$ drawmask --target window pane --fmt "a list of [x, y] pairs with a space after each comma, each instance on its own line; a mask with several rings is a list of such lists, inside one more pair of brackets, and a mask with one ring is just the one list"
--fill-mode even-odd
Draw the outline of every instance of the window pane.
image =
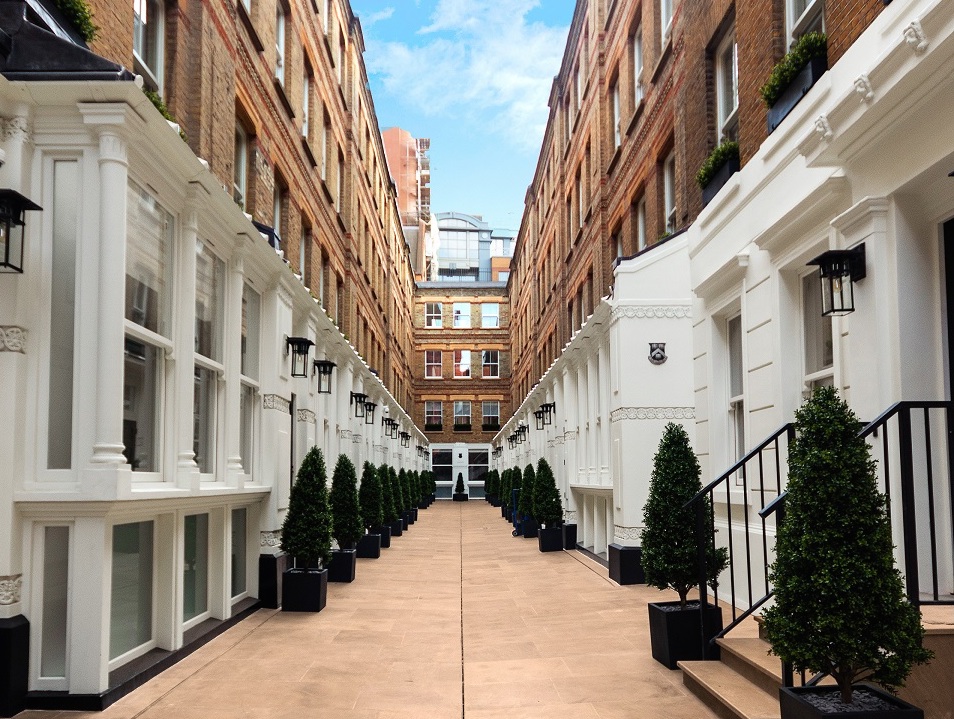
[[203, 242], [198, 241], [196, 248], [196, 294], [195, 351], [204, 356], [217, 361], [222, 361], [221, 342], [224, 305], [225, 266], [223, 261], [213, 254]]
[[193, 443], [195, 455], [195, 459], [201, 473], [214, 473], [216, 406], [216, 389], [217, 375], [211, 370], [196, 366], [194, 374], [194, 424]]
[[470, 424], [471, 420], [471, 401], [454, 401], [454, 424]]
[[455, 359], [454, 374], [455, 378], [469, 378], [471, 375], [471, 350], [455, 350]]
[[261, 299], [259, 294], [252, 289], [249, 285], [245, 284], [243, 288], [242, 306], [241, 373], [253, 379], [258, 379], [259, 373], [259, 348]]
[[483, 422], [486, 424], [495, 424], [499, 423], [499, 401], [483, 401], [482, 406], [482, 410]]
[[811, 374], [833, 367], [833, 345], [831, 316], [822, 317], [821, 287], [819, 273], [813, 272], [802, 279], [802, 293], [805, 345], [805, 374]]
[[151, 640], [152, 633], [153, 557], [153, 522], [143, 522], [113, 526], [111, 581], [110, 648], [110, 659], [114, 659]]
[[742, 343], [741, 315], [729, 320], [727, 324], [729, 371], [729, 397], [737, 397], [743, 395], [743, 366]]
[[170, 332], [169, 311], [172, 287], [171, 278], [171, 255], [175, 230], [173, 218], [155, 199], [144, 190], [130, 181], [127, 196], [126, 319], [168, 338]]
[[133, 471], [146, 472], [159, 472], [159, 372], [160, 350], [152, 346], [127, 338], [125, 342], [124, 380], [124, 403], [123, 428], [124, 454]]
[[69, 550], [69, 528], [65, 526], [45, 527], [44, 534], [44, 554], [42, 600], [42, 644], [40, 676], [45, 677], [66, 677], [66, 650], [68, 602]]
[[247, 588], [247, 508], [241, 508], [232, 510], [231, 553], [231, 596], [234, 597], [245, 592]]
[[159, 50], [161, 23], [161, 6], [157, 0], [133, 0], [134, 19], [133, 40], [134, 51], [138, 57], [154, 75], [158, 75], [159, 69]]
[[184, 524], [183, 614], [183, 621], [187, 621], [207, 611], [208, 603], [208, 514], [186, 516]]
[[454, 303], [453, 308], [454, 318], [454, 322], [453, 326], [456, 328], [471, 328], [470, 311], [470, 303]]
[[243, 385], [241, 390], [240, 403], [240, 449], [243, 469], [246, 474], [253, 474], [253, 459], [255, 412], [258, 405], [256, 391], [254, 387]]
[[442, 424], [442, 403], [439, 401], [425, 401], [425, 424]]
[[482, 328], [497, 328], [500, 326], [499, 321], [499, 303], [485, 303], [481, 305], [481, 310]]

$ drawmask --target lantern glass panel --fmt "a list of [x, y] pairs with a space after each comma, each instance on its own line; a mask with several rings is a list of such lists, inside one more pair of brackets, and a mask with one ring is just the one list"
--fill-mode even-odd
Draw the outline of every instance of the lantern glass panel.
[[300, 378], [308, 376], [307, 371], [309, 350], [312, 343], [308, 340], [300, 338], [289, 338], [288, 342], [290, 347], [291, 355], [291, 376]]
[[15, 218], [5, 217], [0, 217], [0, 271], [8, 273], [22, 273], [23, 243], [23, 234], [24, 228], [22, 223], [17, 222]]
[[537, 410], [533, 413], [535, 417], [536, 421], [536, 430], [543, 430], [545, 423], [545, 412], [542, 408]]
[[364, 403], [365, 415], [365, 424], [371, 425], [374, 424], [374, 415], [377, 404], [369, 401]]

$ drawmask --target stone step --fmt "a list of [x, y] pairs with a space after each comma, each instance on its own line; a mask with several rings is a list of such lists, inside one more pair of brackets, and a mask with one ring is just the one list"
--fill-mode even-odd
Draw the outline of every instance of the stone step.
[[721, 650], [721, 661], [764, 692], [777, 699], [782, 677], [781, 661], [769, 653], [770, 644], [758, 638], [735, 638], [727, 637], [717, 640]]
[[684, 685], [722, 719], [780, 719], [780, 712], [778, 695], [773, 696], [755, 687], [751, 681], [720, 661], [689, 661], [679, 663], [679, 667], [683, 672]]

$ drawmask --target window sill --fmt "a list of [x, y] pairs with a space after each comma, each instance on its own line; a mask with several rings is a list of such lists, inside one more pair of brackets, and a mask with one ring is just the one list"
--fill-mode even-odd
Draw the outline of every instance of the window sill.
[[237, 13], [241, 22], [245, 28], [254, 47], [257, 52], [264, 52], [265, 47], [254, 26], [246, 8], [241, 0], [236, 3]]
[[652, 84], [656, 84], [659, 76], [664, 68], [668, 63], [669, 58], [672, 54], [672, 47], [673, 43], [671, 30], [666, 39], [666, 43], [662, 50], [660, 57], [651, 74], [650, 81]]
[[632, 116], [628, 124], [627, 131], [627, 136], [631, 134], [643, 112], [645, 105], [645, 97], [640, 99], [635, 108]]
[[469, 424], [455, 424], [453, 428], [453, 432], [471, 432], [473, 427]]
[[273, 85], [276, 91], [282, 105], [288, 114], [289, 118], [295, 119], [295, 114], [288, 97], [284, 86], [278, 78], [273, 78]]
[[303, 149], [310, 164], [313, 169], [318, 166], [316, 158], [311, 148], [311, 143], [305, 135], [301, 137]]
[[607, 168], [607, 175], [612, 175], [618, 163], [622, 153], [622, 145], [618, 145], [615, 149]]

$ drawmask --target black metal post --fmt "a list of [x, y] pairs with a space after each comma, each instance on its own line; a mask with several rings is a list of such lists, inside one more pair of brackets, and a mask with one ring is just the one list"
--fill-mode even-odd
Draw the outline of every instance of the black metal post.
[[709, 652], [706, 629], [706, 621], [708, 600], [707, 593], [707, 547], [705, 507], [706, 507], [705, 496], [701, 496], [696, 503], [696, 524], [697, 548], [699, 567], [699, 584], [700, 626], [702, 654], [702, 658], [708, 658]]
[[909, 601], [915, 606], [920, 606], [920, 595], [914, 479], [912, 438], [910, 409], [905, 407], [898, 413], [900, 479], [901, 483], [903, 552], [905, 560], [905, 582]]

